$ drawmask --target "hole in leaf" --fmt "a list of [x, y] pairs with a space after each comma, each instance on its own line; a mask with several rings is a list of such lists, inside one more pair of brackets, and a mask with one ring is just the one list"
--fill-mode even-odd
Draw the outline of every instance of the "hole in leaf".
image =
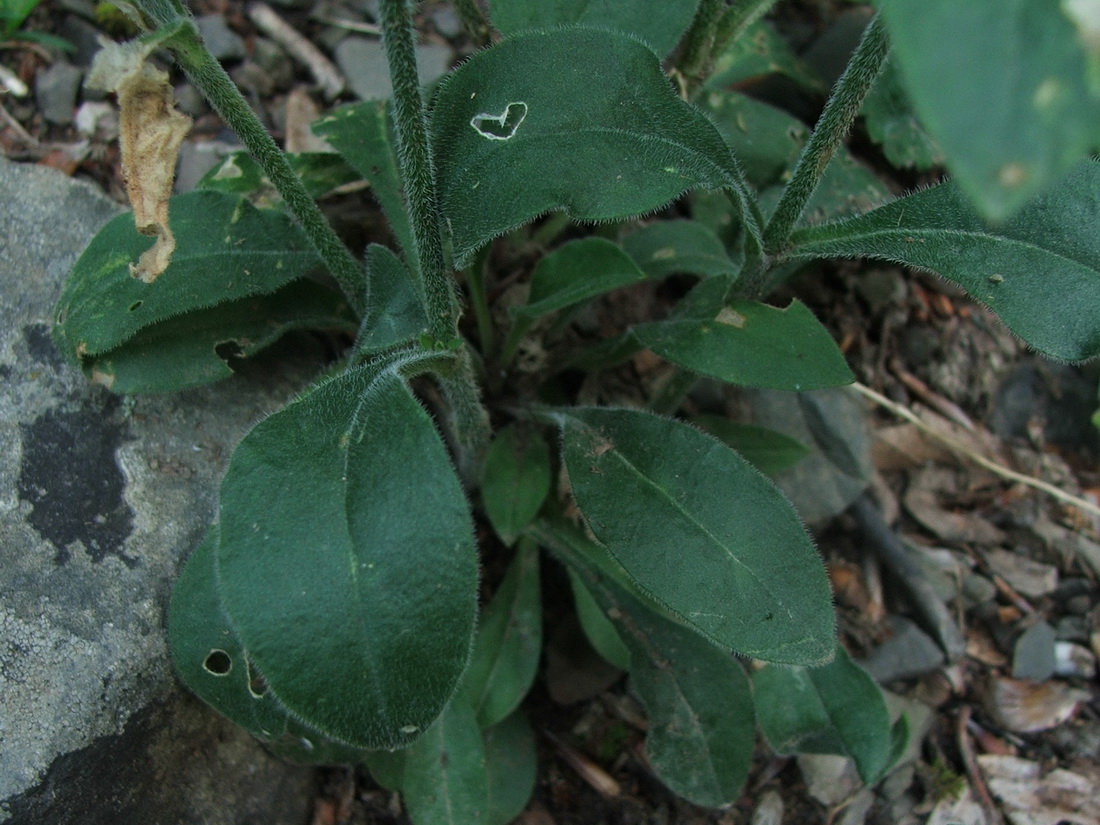
[[219, 649], [212, 649], [206, 658], [203, 663], [203, 668], [209, 673], [215, 676], [224, 676], [229, 674], [232, 668], [232, 659], [226, 651]]
[[526, 116], [528, 109], [526, 102], [519, 101], [509, 103], [503, 112], [498, 115], [482, 113], [476, 115], [471, 119], [470, 124], [480, 135], [490, 140], [507, 140], [513, 137]]
[[267, 690], [267, 685], [263, 676], [257, 671], [253, 669], [252, 663], [249, 660], [246, 665], [248, 676], [248, 686], [250, 694], [255, 698], [259, 699], [263, 697]]
[[128, 307], [128, 311], [132, 312], [137, 310], [143, 305], [143, 301], [139, 300], [133, 303]]

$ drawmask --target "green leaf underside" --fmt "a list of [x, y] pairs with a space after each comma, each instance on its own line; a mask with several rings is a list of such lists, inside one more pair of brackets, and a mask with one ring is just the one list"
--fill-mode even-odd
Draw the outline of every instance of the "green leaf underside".
[[74, 363], [82, 356], [107, 352], [133, 337], [140, 329], [179, 315], [256, 295], [270, 294], [286, 284], [324, 266], [301, 231], [282, 211], [258, 210], [241, 197], [201, 190], [171, 198], [170, 215], [177, 246], [169, 266], [151, 285], [131, 276], [128, 269], [154, 241], [136, 231], [130, 213], [113, 218], [93, 239], [76, 264], [59, 301], [54, 335], [60, 351]]
[[655, 4], [647, 0], [558, 0], [549, 3], [544, 0], [492, 0], [490, 7], [493, 25], [506, 37], [527, 29], [542, 29], [571, 24], [581, 24], [610, 29], [634, 35], [644, 41], [659, 55], [668, 55], [692, 20], [699, 0], [667, 0]]
[[738, 169], [716, 130], [700, 112], [676, 96], [652, 51], [627, 35], [578, 27], [519, 34], [472, 57], [443, 82], [434, 107], [431, 130], [437, 168], [441, 210], [452, 234], [456, 264], [462, 268], [481, 244], [544, 213], [560, 208], [576, 220], [595, 221], [623, 218], [656, 209], [693, 187], [743, 187]]
[[566, 562], [572, 574], [613, 621], [630, 652], [631, 687], [644, 706], [650, 723], [645, 748], [651, 766], [669, 789], [698, 805], [716, 807], [733, 802], [738, 796], [751, 766], [756, 727], [748, 677], [733, 656], [697, 634], [694, 630], [657, 613], [626, 590], [598, 559], [607, 552], [564, 524], [542, 527], [552, 533], [551, 545]]
[[691, 423], [714, 435], [741, 455], [761, 472], [772, 475], [790, 467], [811, 453], [810, 448], [793, 438], [777, 431], [760, 426], [735, 422], [717, 415], [700, 415], [691, 419]]
[[521, 531], [537, 514], [550, 490], [552, 479], [550, 447], [537, 431], [517, 425], [509, 425], [497, 433], [486, 453], [481, 491], [486, 513], [495, 531], [508, 544], [513, 543]]
[[594, 649], [609, 663], [622, 670], [628, 670], [630, 666], [630, 652], [607, 615], [594, 599], [579, 576], [572, 568], [568, 570], [577, 616], [586, 637]]
[[401, 791], [410, 818], [415, 825], [468, 825], [484, 821], [488, 811], [488, 798], [484, 740], [473, 711], [465, 702], [457, 701], [449, 704], [433, 726], [405, 752]]
[[262, 676], [251, 664], [222, 608], [216, 587], [215, 556], [218, 533], [215, 525], [186, 562], [175, 585], [168, 618], [169, 645], [173, 663], [183, 682], [203, 700], [265, 743], [281, 757], [300, 763], [315, 764], [355, 763], [364, 756], [363, 752], [327, 740], [294, 720], [266, 689]]
[[896, 59], [917, 114], [945, 151], [951, 171], [987, 217], [1003, 219], [1062, 176], [1072, 164], [1095, 148], [1100, 128], [1100, 77], [1097, 51], [1089, 52], [1090, 34], [1077, 28], [1067, 13], [1068, 3], [1005, 3], [987, 0], [959, 3], [952, 0], [892, 0], [881, 4]]
[[725, 648], [765, 660], [793, 664], [813, 664], [828, 659], [834, 646], [834, 619], [831, 597], [824, 569], [810, 539], [783, 495], [748, 463], [717, 440], [685, 424], [638, 411], [582, 408], [552, 413], [563, 430], [563, 457], [578, 507], [594, 533], [638, 585], [696, 629]]
[[223, 605], [274, 695], [298, 718], [332, 739], [367, 748], [403, 747], [425, 731], [451, 696], [468, 658], [476, 611], [477, 561], [467, 504], [446, 450], [429, 417], [393, 369], [360, 367], [322, 384], [254, 428], [237, 449], [221, 487], [218, 574]]
[[737, 159], [750, 183], [759, 190], [780, 183], [785, 173], [794, 167], [803, 146], [809, 137], [810, 131], [806, 125], [785, 111], [737, 92], [724, 90], [711, 90], [706, 93], [702, 102]]
[[[196, 189], [219, 191], [224, 193], [244, 196], [265, 195], [278, 200], [278, 194], [257, 162], [244, 150], [230, 153], [202, 177], [196, 185]], [[360, 180], [360, 175], [338, 154], [331, 152], [313, 152], [295, 153], [287, 152], [286, 158], [301, 180], [311, 197], [318, 199], [330, 193], [335, 189], [349, 183]]]
[[117, 393], [148, 393], [172, 391], [220, 380], [234, 374], [228, 359], [251, 357], [293, 329], [321, 329], [353, 332], [357, 325], [343, 296], [306, 279], [286, 285], [273, 294], [250, 297], [165, 320], [143, 329], [120, 346], [100, 355], [84, 358], [82, 365], [86, 375]]
[[755, 672], [753, 676], [754, 693], [761, 698], [758, 709], [760, 725], [773, 748], [780, 754], [812, 753], [839, 754], [853, 758], [863, 781], [869, 785], [881, 778], [890, 766], [896, 747], [888, 712], [880, 690], [871, 677], [850, 659], [839, 645], [836, 656], [828, 665], [816, 668], [789, 668], [769, 666]]
[[464, 694], [473, 708], [480, 726], [487, 728], [499, 723], [515, 710], [533, 682], [541, 654], [542, 630], [538, 548], [528, 543], [521, 543], [501, 585], [481, 617], [473, 654], [464, 678]]
[[619, 288], [646, 280], [646, 275], [618, 245], [606, 239], [593, 237], [568, 242], [540, 259], [532, 275], [528, 304], [513, 310], [516, 315], [529, 318], [535, 318], [582, 302]]
[[897, 200], [861, 217], [797, 232], [792, 238], [793, 257], [873, 257], [929, 270], [956, 283], [998, 315], [1009, 328], [1037, 350], [1057, 359], [1080, 361], [1100, 355], [1100, 233], [1100, 163], [1089, 161], [1079, 164], [1056, 187], [1026, 205], [1010, 220], [998, 226], [986, 226], [953, 183], [943, 184]]
[[731, 259], [721, 240], [707, 227], [700, 223], [688, 220], [671, 220], [652, 223], [628, 235], [623, 241], [622, 248], [648, 278], [659, 279], [675, 274], [690, 274], [705, 277], [729, 276], [739, 271], [740, 266]]
[[895, 59], [889, 60], [866, 100], [862, 111], [869, 135], [881, 147], [889, 162], [896, 167], [923, 170], [942, 165], [945, 160], [942, 149], [928, 134], [914, 114], [896, 67], [897, 63]]
[[373, 193], [387, 218], [400, 247], [410, 265], [415, 269], [419, 267], [412, 225], [405, 204], [393, 131], [387, 109], [387, 101], [369, 101], [339, 108], [314, 123], [311, 127], [314, 133], [328, 141], [370, 185]]
[[485, 756], [488, 796], [488, 813], [485, 821], [486, 825], [509, 825], [525, 808], [533, 792], [537, 778], [537, 752], [534, 732], [522, 711], [517, 710], [503, 721], [484, 731]]
[[355, 346], [356, 354], [363, 355], [380, 352], [388, 348], [415, 339], [428, 328], [428, 323], [411, 274], [402, 260], [388, 248], [377, 244], [369, 244], [366, 254], [366, 264], [370, 277], [366, 311]]
[[851, 383], [854, 378], [832, 337], [805, 305], [795, 300], [784, 310], [753, 301], [737, 301], [724, 308], [713, 321], [683, 320], [660, 321], [638, 325], [633, 330], [637, 339], [658, 355], [689, 370], [737, 385], [799, 391]]

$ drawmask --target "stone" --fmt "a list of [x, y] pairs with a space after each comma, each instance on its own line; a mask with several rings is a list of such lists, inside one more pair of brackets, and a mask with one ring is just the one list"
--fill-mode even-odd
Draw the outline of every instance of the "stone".
[[[386, 99], [391, 95], [392, 91], [384, 49], [381, 40], [352, 36], [343, 39], [335, 48], [334, 56], [337, 64], [346, 77], [350, 89], [362, 100]], [[452, 51], [450, 47], [436, 44], [427, 44], [416, 47], [416, 57], [420, 81], [424, 85], [428, 85], [446, 73], [450, 66]]]
[[1001, 577], [1020, 594], [1029, 598], [1038, 598], [1051, 594], [1059, 585], [1059, 570], [1053, 565], [1035, 561], [1017, 553], [996, 548], [986, 552], [986, 559], [992, 571]]
[[70, 43], [74, 48], [71, 58], [76, 65], [86, 68], [90, 67], [95, 55], [101, 47], [99, 37], [103, 37], [103, 32], [87, 20], [75, 14], [65, 15], [58, 28], [57, 32], [58, 36]]
[[243, 59], [247, 55], [243, 39], [230, 29], [222, 15], [214, 14], [196, 16], [196, 23], [205, 46], [216, 59], [223, 62]]
[[1056, 664], [1055, 650], [1056, 630], [1045, 621], [1039, 621], [1024, 631], [1015, 644], [1013, 657], [1012, 676], [1016, 679], [1024, 679], [1039, 682], [1044, 681], [1054, 675]]
[[877, 682], [884, 684], [898, 680], [915, 678], [935, 670], [945, 663], [944, 653], [934, 640], [909, 620], [901, 616], [891, 616], [889, 622], [894, 635], [873, 651], [868, 658], [860, 663]]
[[35, 99], [39, 110], [47, 122], [63, 125], [71, 123], [84, 74], [82, 70], [63, 60], [57, 60], [45, 70], [39, 72], [35, 81]]
[[183, 559], [202, 536], [214, 512], [217, 483], [234, 445], [254, 422], [289, 399], [318, 365], [303, 365], [296, 372], [272, 369], [198, 390], [124, 401], [93, 385], [55, 350], [50, 334], [55, 306], [65, 276], [92, 235], [120, 208], [89, 185], [40, 166], [15, 164], [0, 158], [0, 272], [8, 273], [9, 288], [0, 292], [0, 603], [0, 818], [18, 825], [175, 825], [184, 821], [221, 825], [249, 822], [296, 825], [307, 820], [314, 773], [273, 760], [253, 739], [187, 694], [175, 680], [167, 655], [164, 620], [171, 584]]

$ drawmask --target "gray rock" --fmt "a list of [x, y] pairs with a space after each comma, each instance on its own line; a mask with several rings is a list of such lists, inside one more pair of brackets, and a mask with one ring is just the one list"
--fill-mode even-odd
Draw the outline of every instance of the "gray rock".
[[74, 52], [69, 56], [79, 66], [87, 68], [91, 66], [92, 60], [101, 47], [98, 38], [103, 36], [103, 32], [87, 20], [75, 15], [66, 15], [60, 24], [56, 34], [74, 46]]
[[1046, 622], [1040, 621], [1023, 632], [1014, 646], [1012, 673], [1013, 678], [1041, 682], [1051, 677], [1055, 669], [1055, 651], [1056, 633], [1053, 627]]
[[47, 121], [56, 124], [71, 124], [83, 76], [82, 70], [63, 60], [58, 60], [46, 69], [38, 73], [35, 83], [35, 99], [39, 110]]
[[197, 16], [196, 20], [203, 42], [214, 57], [220, 61], [227, 61], [243, 59], [246, 55], [245, 47], [242, 38], [229, 28], [223, 16], [214, 14]]
[[182, 559], [201, 537], [213, 513], [217, 480], [233, 447], [252, 422], [279, 405], [305, 378], [235, 379], [203, 390], [124, 401], [91, 384], [55, 350], [50, 334], [55, 304], [66, 274], [93, 233], [120, 209], [92, 187], [39, 166], [22, 166], [0, 159], [0, 271], [13, 287], [0, 292], [0, 604], [0, 819], [24, 825], [46, 823], [175, 825], [184, 821], [221, 825], [255, 820], [288, 825], [305, 821], [312, 773], [274, 761], [252, 739], [184, 693], [175, 680], [167, 656], [163, 617], [172, 582]]
[[915, 678], [935, 670], [945, 663], [944, 653], [936, 642], [908, 619], [900, 616], [892, 616], [889, 621], [893, 632], [892, 637], [875, 649], [867, 660], [860, 663], [877, 682], [885, 684], [897, 680]]
[[[393, 93], [383, 46], [380, 40], [354, 36], [343, 39], [335, 48], [335, 61], [346, 77], [350, 88], [361, 100], [384, 99]], [[435, 44], [416, 46], [416, 56], [420, 81], [427, 86], [447, 72], [450, 66], [452, 51], [449, 47]]]
[[435, 8], [430, 14], [430, 18], [437, 32], [448, 39], [457, 37], [463, 30], [462, 21], [452, 6], [448, 5]]

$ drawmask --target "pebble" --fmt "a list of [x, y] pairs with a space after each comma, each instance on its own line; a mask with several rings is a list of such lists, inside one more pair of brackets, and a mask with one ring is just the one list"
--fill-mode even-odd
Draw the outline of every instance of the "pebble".
[[63, 60], [58, 60], [46, 69], [38, 73], [35, 84], [35, 96], [37, 107], [48, 122], [58, 124], [70, 124], [73, 120], [73, 115], [83, 76], [82, 70]]
[[1058, 620], [1056, 627], [1056, 634], [1059, 641], [1064, 641], [1088, 644], [1089, 640], [1090, 626], [1087, 620], [1081, 616], [1064, 616]]
[[1040, 621], [1023, 632], [1015, 644], [1013, 659], [1012, 674], [1014, 678], [1041, 682], [1050, 678], [1055, 672], [1056, 663], [1055, 656], [1056, 631], [1050, 624]]
[[889, 622], [893, 631], [893, 636], [873, 651], [861, 664], [878, 683], [883, 684], [897, 680], [915, 678], [935, 670], [945, 663], [944, 653], [935, 641], [909, 620], [900, 616], [891, 616]]
[[1031, 733], [1050, 729], [1062, 724], [1075, 714], [1080, 704], [1090, 699], [1092, 695], [1055, 681], [1039, 683], [1002, 677], [993, 678], [984, 696], [986, 708], [995, 721], [1009, 731], [1016, 733]]
[[119, 131], [119, 118], [117, 108], [108, 102], [85, 102], [80, 105], [74, 116], [74, 124], [79, 132], [88, 137], [95, 137], [99, 140], [108, 141], [118, 137]]
[[851, 797], [860, 786], [861, 782], [853, 760], [844, 756], [828, 754], [802, 754], [797, 757], [797, 764], [810, 795], [824, 806], [833, 806]]
[[94, 57], [101, 47], [99, 39], [103, 34], [95, 25], [76, 15], [67, 15], [58, 26], [57, 35], [74, 46], [74, 50], [68, 57], [78, 65], [84, 67], [90, 67]]
[[776, 790], [767, 790], [761, 796], [755, 807], [749, 825], [783, 825], [784, 804], [782, 798]]
[[437, 32], [444, 37], [449, 39], [457, 37], [463, 30], [462, 22], [454, 8], [449, 6], [438, 7], [431, 13], [430, 18]]
[[[388, 99], [392, 92], [387, 63], [382, 43], [376, 39], [352, 36], [344, 39], [335, 47], [334, 55], [337, 64], [346, 77], [350, 88], [362, 100]], [[416, 56], [420, 80], [423, 85], [428, 85], [446, 73], [450, 66], [453, 51], [446, 45], [426, 44], [416, 47]]]
[[246, 55], [245, 45], [241, 37], [231, 30], [222, 15], [201, 15], [195, 19], [205, 46], [216, 59], [223, 62], [243, 59]]
[[1050, 594], [1058, 587], [1059, 577], [1057, 568], [1051, 565], [1034, 561], [1020, 554], [999, 549], [993, 549], [986, 552], [986, 557], [991, 569], [1023, 596], [1031, 598], [1037, 598]]
[[1073, 677], [1091, 680], [1096, 676], [1096, 657], [1089, 649], [1081, 645], [1070, 642], [1061, 641], [1054, 644], [1054, 674], [1061, 677]]

